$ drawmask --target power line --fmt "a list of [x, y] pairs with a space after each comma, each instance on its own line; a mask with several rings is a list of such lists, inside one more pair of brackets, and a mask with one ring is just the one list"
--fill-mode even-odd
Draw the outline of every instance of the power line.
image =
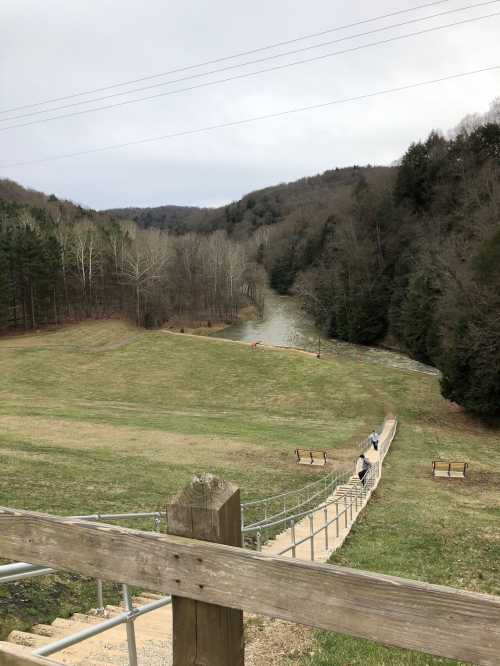
[[354, 47], [288, 63], [241, 74], [170, 91], [164, 92], [149, 96], [88, 109], [22, 123], [0, 128], [0, 133], [13, 129], [59, 120], [65, 118], [83, 115], [90, 113], [128, 105], [140, 102], [190, 91], [201, 88], [208, 87], [266, 73], [321, 60], [339, 55], [358, 51], [367, 48], [382, 45], [420, 35], [485, 19], [500, 16], [500, 12], [494, 13], [422, 30]]
[[450, 2], [450, 0], [436, 0], [436, 1], [415, 6], [411, 8], [396, 11], [346, 24], [322, 31], [279, 42], [245, 51], [187, 66], [180, 67], [167, 71], [105, 86], [86, 91], [71, 94], [34, 103], [27, 104], [2, 110], [0, 112], [2, 114], [34, 107], [96, 93], [161, 77], [215, 64], [240, 57], [250, 55], [274, 48], [287, 45], [308, 39], [322, 36], [331, 33], [403, 14]]
[[152, 137], [80, 151], [27, 161], [17, 162], [0, 165], [0, 169], [10, 169], [16, 167], [32, 165], [113, 150], [121, 149], [133, 146], [203, 133], [226, 128], [235, 127], [250, 123], [273, 119], [286, 116], [367, 99], [408, 90], [475, 75], [500, 69], [500, 65], [494, 65], [478, 69], [391, 88], [361, 95], [333, 100], [317, 104], [294, 108], [286, 110], [208, 126]]
[[[153, 89], [223, 72], [232, 70], [246, 66], [274, 60], [350, 40], [424, 21], [455, 13], [486, 6], [493, 4], [497, 4], [500, 0], [486, 0], [482, 2], [433, 14], [425, 17], [416, 18], [352, 35], [348, 35], [340, 38], [265, 57], [216, 69], [150, 85], [110, 94], [96, 98], [74, 102], [47, 109], [43, 109], [0, 119], [0, 122], [7, 122], [15, 120], [54, 112], [76, 107], [85, 104], [94, 103], [118, 97]], [[90, 113], [94, 109], [89, 109]], [[15, 125], [16, 127], [25, 125]]]

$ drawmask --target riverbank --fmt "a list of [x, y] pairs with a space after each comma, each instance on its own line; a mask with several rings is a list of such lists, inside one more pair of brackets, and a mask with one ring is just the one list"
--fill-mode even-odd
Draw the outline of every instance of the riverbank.
[[314, 321], [301, 307], [298, 299], [293, 296], [282, 296], [267, 288], [264, 294], [264, 309], [262, 317], [247, 321], [241, 321], [214, 334], [215, 337], [248, 342], [258, 342], [272, 347], [302, 350], [315, 354], [328, 355], [345, 358], [358, 362], [416, 372], [433, 376], [440, 376], [437, 369], [414, 360], [401, 352], [382, 347], [368, 347], [328, 338], [320, 335]]
[[236, 319], [232, 321], [228, 320], [206, 319], [199, 319], [176, 317], [171, 318], [162, 326], [162, 330], [193, 335], [211, 336], [238, 325], [238, 323], [256, 320], [258, 316], [258, 311], [256, 306], [252, 305], [247, 305], [239, 310]]

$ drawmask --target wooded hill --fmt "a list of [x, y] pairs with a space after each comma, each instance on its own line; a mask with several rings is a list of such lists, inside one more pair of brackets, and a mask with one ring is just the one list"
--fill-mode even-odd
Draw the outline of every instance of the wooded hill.
[[353, 167], [329, 170], [316, 176], [302, 178], [293, 182], [280, 184], [249, 193], [240, 200], [219, 208], [206, 208], [168, 205], [142, 208], [134, 207], [111, 209], [102, 212], [115, 218], [133, 220], [142, 228], [157, 228], [179, 234], [193, 231], [206, 233], [222, 228], [238, 240], [247, 239], [262, 226], [274, 225], [279, 222], [294, 221], [300, 216], [309, 224], [315, 224], [322, 221], [335, 211], [348, 205], [352, 191], [359, 178], [359, 174], [363, 173], [369, 182], [374, 184], [389, 178], [394, 169], [383, 167]]
[[[256, 260], [266, 268], [272, 287], [283, 293], [293, 290], [329, 335], [354, 342], [370, 344], [382, 341], [399, 347], [418, 359], [435, 365], [443, 371], [442, 388], [445, 396], [480, 414], [500, 415], [500, 103], [497, 99], [485, 116], [473, 115], [464, 119], [448, 139], [433, 131], [425, 141], [412, 144], [396, 168], [358, 167], [328, 171], [322, 175], [254, 192], [223, 208], [212, 211], [195, 210], [183, 217], [185, 227], [200, 230], [225, 229], [232, 239], [251, 240], [256, 250]], [[177, 227], [170, 217], [171, 229]]]
[[382, 341], [396, 345], [416, 358], [441, 368], [443, 395], [480, 414], [500, 415], [500, 102], [496, 101], [489, 115], [466, 118], [449, 139], [433, 131], [425, 141], [412, 144], [397, 167], [351, 167], [253, 192], [226, 207], [210, 209], [169, 206], [147, 209], [125, 209], [97, 213], [20, 187], [8, 181], [0, 184], [0, 322], [34, 328], [42, 322], [125, 313], [141, 325], [156, 326], [175, 314], [197, 317], [231, 319], [246, 298], [256, 298], [260, 277], [258, 266], [265, 267], [272, 287], [283, 293], [294, 290], [328, 335], [354, 342], [370, 344]]
[[22, 328], [26, 330], [83, 319], [116, 316], [128, 317], [140, 326], [156, 327], [174, 317], [188, 320], [233, 321], [242, 305], [259, 300], [260, 271], [246, 248], [220, 231], [210, 234], [190, 234], [175, 236], [156, 229], [140, 229], [133, 221], [116, 219], [111, 215], [86, 209], [72, 203], [23, 188], [12, 181], [0, 181], [0, 330]]

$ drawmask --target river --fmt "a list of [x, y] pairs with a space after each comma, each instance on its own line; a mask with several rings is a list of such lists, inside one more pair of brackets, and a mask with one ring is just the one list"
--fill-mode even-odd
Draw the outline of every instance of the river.
[[[259, 342], [266, 345], [303, 349], [314, 352], [318, 351], [318, 331], [311, 317], [302, 310], [297, 299], [292, 296], [282, 296], [270, 290], [266, 290], [263, 316], [260, 319], [240, 322], [214, 334], [214, 336], [235, 340], [251, 342]], [[377, 347], [363, 346], [321, 336], [320, 343], [322, 352], [330, 352], [357, 360], [385, 366], [436, 375], [440, 374], [437, 369], [414, 360], [402, 353]]]

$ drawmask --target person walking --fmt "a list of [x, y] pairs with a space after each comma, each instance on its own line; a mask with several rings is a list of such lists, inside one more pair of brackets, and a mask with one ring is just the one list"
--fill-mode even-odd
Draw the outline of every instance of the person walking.
[[363, 486], [365, 486], [366, 481], [365, 480], [366, 475], [370, 467], [370, 464], [363, 453], [361, 453], [357, 461], [356, 468], [356, 472]]
[[379, 441], [379, 436], [376, 430], [373, 430], [369, 437], [370, 443], [372, 444], [375, 451], [378, 451]]

